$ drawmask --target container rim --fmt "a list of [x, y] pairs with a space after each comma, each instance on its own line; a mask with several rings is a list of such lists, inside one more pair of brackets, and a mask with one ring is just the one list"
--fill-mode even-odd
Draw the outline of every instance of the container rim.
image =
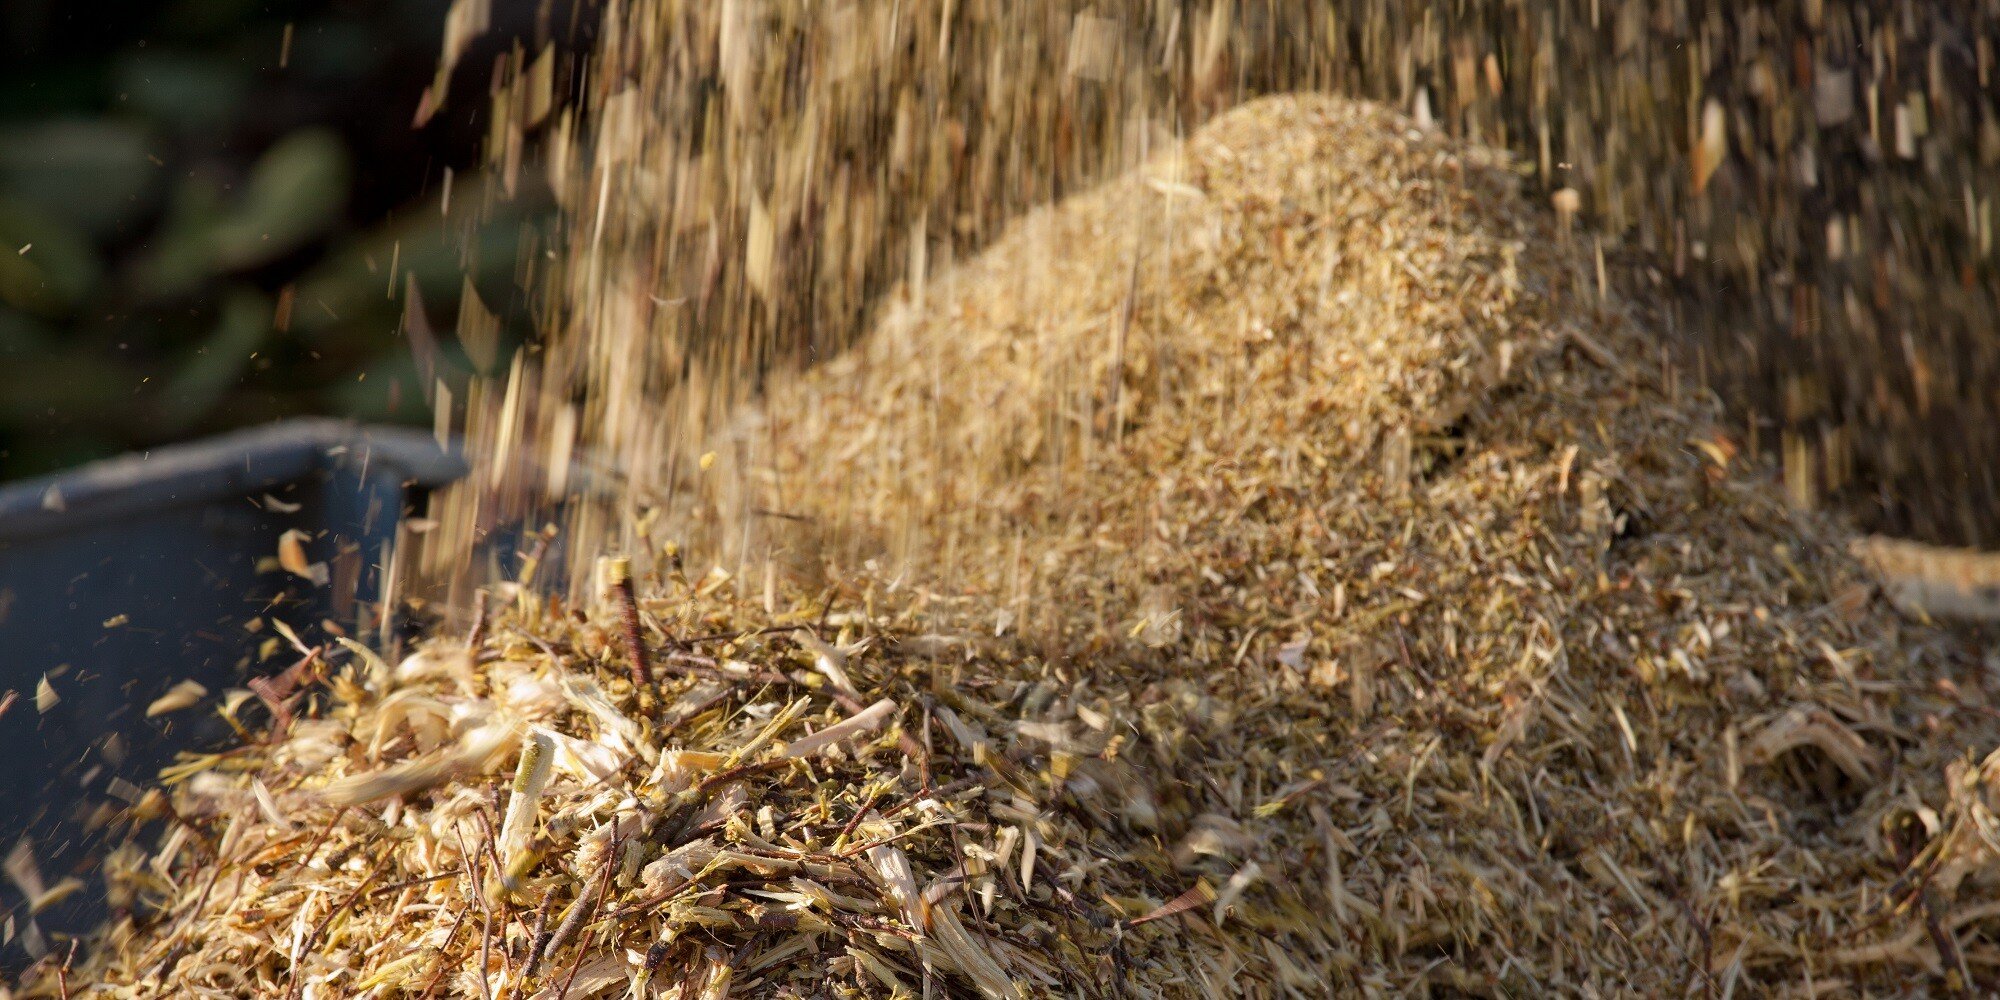
[[432, 435], [413, 428], [372, 425], [332, 418], [298, 418], [240, 430], [201, 440], [127, 454], [0, 487], [0, 543], [69, 531], [125, 516], [270, 489], [338, 463], [391, 470], [406, 483], [430, 489], [462, 477], [468, 468], [456, 448], [442, 447]]

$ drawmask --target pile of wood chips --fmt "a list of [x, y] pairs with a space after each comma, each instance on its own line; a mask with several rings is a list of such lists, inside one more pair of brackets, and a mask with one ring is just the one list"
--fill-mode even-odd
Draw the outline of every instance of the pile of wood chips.
[[1985, 705], [1983, 665], [1886, 605], [1845, 552], [1839, 524], [1797, 513], [1720, 427], [1718, 404], [1679, 385], [1638, 307], [1616, 301], [1555, 220], [1521, 201], [1504, 156], [1448, 143], [1370, 105], [1297, 96], [1233, 110], [1142, 171], [1025, 219], [982, 256], [912, 289], [855, 351], [774, 389], [687, 478], [686, 500], [648, 519], [636, 606], [575, 608], [504, 586], [471, 636], [440, 637], [394, 666], [358, 649], [295, 702], [290, 726], [232, 753], [188, 759], [145, 813], [173, 812], [105, 874], [123, 915], [65, 971], [45, 961], [13, 995], [121, 996], [812, 997], [828, 996], [1875, 995], [1973, 989], [2000, 966], [1996, 797], [2000, 716]]

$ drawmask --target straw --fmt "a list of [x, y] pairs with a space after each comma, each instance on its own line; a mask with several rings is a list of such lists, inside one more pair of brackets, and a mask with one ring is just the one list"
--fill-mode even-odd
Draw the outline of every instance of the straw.
[[[1373, 105], [1297, 96], [1240, 107], [1125, 177], [1025, 219], [982, 256], [938, 273], [848, 356], [772, 386], [765, 406], [716, 434], [715, 464], [638, 531], [632, 578], [653, 674], [635, 691], [622, 594], [573, 605], [525, 591], [491, 611], [468, 672], [347, 660], [303, 703], [283, 740], [183, 762], [169, 794], [180, 817], [107, 868], [133, 901], [69, 975], [132, 995], [785, 996], [1777, 995], [1940, 993], [1987, 983], [2000, 952], [1993, 801], [2000, 714], [1985, 710], [1980, 667], [1882, 601], [1843, 546], [1843, 524], [1791, 508], [1769, 470], [1744, 457], [1715, 402], [1659, 370], [1645, 301], [1592, 302], [1553, 219], [1522, 197], [1507, 157], [1445, 140]], [[725, 540], [752, 563], [804, 543], [821, 558], [815, 576], [682, 572]], [[724, 515], [751, 505], [798, 515], [745, 530]], [[411, 658], [462, 656], [463, 640], [441, 635]], [[53, 995], [50, 970], [15, 995]]]

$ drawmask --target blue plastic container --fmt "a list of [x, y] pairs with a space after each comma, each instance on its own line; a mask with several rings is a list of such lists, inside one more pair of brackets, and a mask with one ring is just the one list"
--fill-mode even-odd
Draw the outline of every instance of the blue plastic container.
[[[280, 619], [316, 643], [326, 619], [348, 627], [380, 588], [381, 552], [422, 494], [463, 474], [461, 462], [419, 431], [302, 419], [121, 458], [0, 488], [0, 701], [15, 692], [0, 724], [0, 857], [26, 837], [49, 883], [75, 874], [88, 888], [33, 918], [42, 931], [80, 931], [105, 915], [100, 882], [92, 870], [109, 845], [106, 830], [89, 830], [84, 819], [114, 796], [114, 778], [144, 786], [180, 750], [227, 746], [236, 736], [210, 708], [221, 691], [282, 668], [289, 657], [258, 664], [252, 654]], [[288, 572], [259, 571], [258, 562], [277, 555], [280, 535], [294, 528], [309, 533], [308, 554], [352, 574], [353, 588], [318, 585]], [[0, 968], [22, 963], [27, 903], [13, 885], [0, 882], [0, 924], [13, 915], [17, 940], [0, 950]], [[146, 708], [176, 683], [192, 679], [212, 692], [199, 707], [147, 719]], [[58, 700], [38, 707], [37, 693], [44, 677]]]

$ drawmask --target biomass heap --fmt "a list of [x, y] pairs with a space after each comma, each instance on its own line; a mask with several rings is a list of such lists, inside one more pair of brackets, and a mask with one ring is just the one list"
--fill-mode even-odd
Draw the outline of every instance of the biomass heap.
[[[1134, 174], [1024, 219], [982, 256], [899, 295], [855, 351], [781, 385], [684, 473], [686, 500], [647, 519], [638, 600], [576, 609], [505, 587], [471, 638], [441, 637], [394, 666], [356, 650], [271, 739], [177, 768], [172, 823], [108, 874], [128, 910], [69, 977], [139, 994], [162, 983], [203, 996], [1304, 996], [1444, 990], [1490, 995], [1759, 995], [1789, 987], [1940, 991], [1998, 960], [1984, 752], [2000, 742], [1975, 666], [1883, 606], [1840, 550], [1837, 525], [1792, 513], [1722, 428], [1714, 400], [1679, 383], [1636, 306], [1620, 303], [1558, 224], [1523, 203], [1504, 157], [1448, 143], [1377, 107], [1294, 96], [1240, 107]], [[54, 996], [52, 971], [24, 989]]]

